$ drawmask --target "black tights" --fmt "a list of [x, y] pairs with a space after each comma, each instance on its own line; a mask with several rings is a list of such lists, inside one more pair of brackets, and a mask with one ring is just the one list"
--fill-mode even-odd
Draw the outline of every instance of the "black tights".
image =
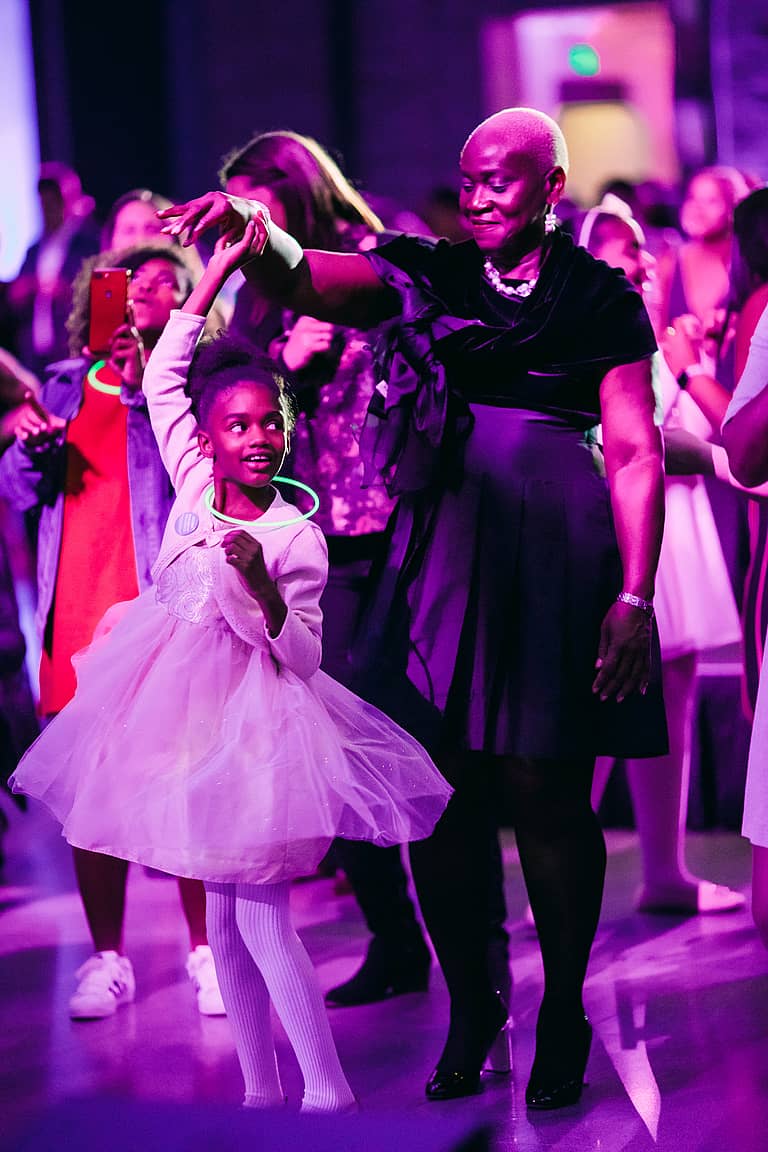
[[474, 756], [441, 761], [439, 766], [456, 790], [432, 837], [411, 846], [412, 869], [423, 914], [447, 983], [451, 1000], [451, 1024], [443, 1061], [457, 1066], [481, 1057], [494, 1016], [494, 992], [488, 969], [490, 836], [495, 835], [495, 812], [501, 794], [512, 809], [521, 864], [540, 942], [545, 980], [543, 1011], [569, 1020], [582, 1014], [582, 987], [600, 912], [606, 857], [602, 831], [589, 802], [593, 761], [491, 760]]

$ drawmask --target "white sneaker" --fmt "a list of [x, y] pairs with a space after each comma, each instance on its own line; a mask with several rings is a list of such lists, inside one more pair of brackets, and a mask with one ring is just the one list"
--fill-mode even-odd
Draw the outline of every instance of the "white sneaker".
[[186, 971], [196, 992], [198, 1009], [202, 1015], [211, 1016], [226, 1016], [226, 1009], [222, 999], [215, 967], [214, 959], [209, 945], [199, 945], [189, 954], [186, 966]]
[[100, 1019], [114, 1014], [119, 1006], [132, 1002], [135, 995], [135, 980], [131, 962], [127, 957], [118, 955], [116, 951], [104, 951], [96, 953], [81, 966], [75, 974], [79, 984], [69, 1003], [69, 1014], [71, 1019]]

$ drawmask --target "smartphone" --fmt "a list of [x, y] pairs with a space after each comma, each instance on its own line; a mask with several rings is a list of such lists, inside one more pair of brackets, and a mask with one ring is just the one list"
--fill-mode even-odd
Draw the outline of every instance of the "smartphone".
[[109, 349], [113, 334], [117, 328], [126, 323], [128, 312], [128, 287], [131, 270], [123, 268], [95, 268], [92, 274], [90, 284], [89, 331], [88, 346], [90, 351], [96, 355], [105, 354]]

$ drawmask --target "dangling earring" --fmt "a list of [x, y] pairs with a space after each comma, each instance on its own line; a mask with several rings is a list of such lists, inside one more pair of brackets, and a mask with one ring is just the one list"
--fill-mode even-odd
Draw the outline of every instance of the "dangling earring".
[[544, 229], [546, 234], [550, 234], [553, 233], [559, 221], [554, 209], [554, 206], [548, 205], [544, 220]]

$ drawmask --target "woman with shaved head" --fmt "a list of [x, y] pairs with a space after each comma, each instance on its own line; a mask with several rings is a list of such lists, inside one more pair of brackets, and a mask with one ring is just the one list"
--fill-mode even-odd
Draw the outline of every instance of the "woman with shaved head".
[[[429, 1100], [447, 1099], [480, 1091], [480, 1072], [505, 1028], [506, 1013], [488, 971], [490, 841], [500, 795], [509, 804], [542, 952], [545, 982], [526, 1103], [535, 1110], [575, 1103], [581, 1093], [592, 1033], [582, 1004], [582, 988], [600, 909], [605, 863], [605, 842], [589, 801], [595, 755], [655, 756], [667, 748], [652, 600], [663, 521], [662, 453], [649, 374], [655, 341], [641, 299], [622, 274], [598, 262], [558, 230], [554, 210], [566, 184], [566, 144], [556, 122], [533, 109], [507, 109], [474, 129], [461, 151], [461, 204], [472, 238], [457, 244], [402, 236], [364, 255], [302, 251], [259, 204], [214, 192], [164, 213], [169, 231], [190, 241], [214, 224], [232, 239], [255, 217], [261, 233], [261, 254], [245, 271], [262, 292], [300, 311], [365, 327], [393, 319], [378, 355], [378, 384], [363, 435], [363, 451], [400, 499], [390, 527], [390, 546], [357, 655], [370, 695], [428, 747], [456, 791], [434, 835], [410, 849], [421, 907], [451, 994], [448, 1040], [426, 1088]], [[597, 451], [590, 430], [602, 422], [604, 453]]]

